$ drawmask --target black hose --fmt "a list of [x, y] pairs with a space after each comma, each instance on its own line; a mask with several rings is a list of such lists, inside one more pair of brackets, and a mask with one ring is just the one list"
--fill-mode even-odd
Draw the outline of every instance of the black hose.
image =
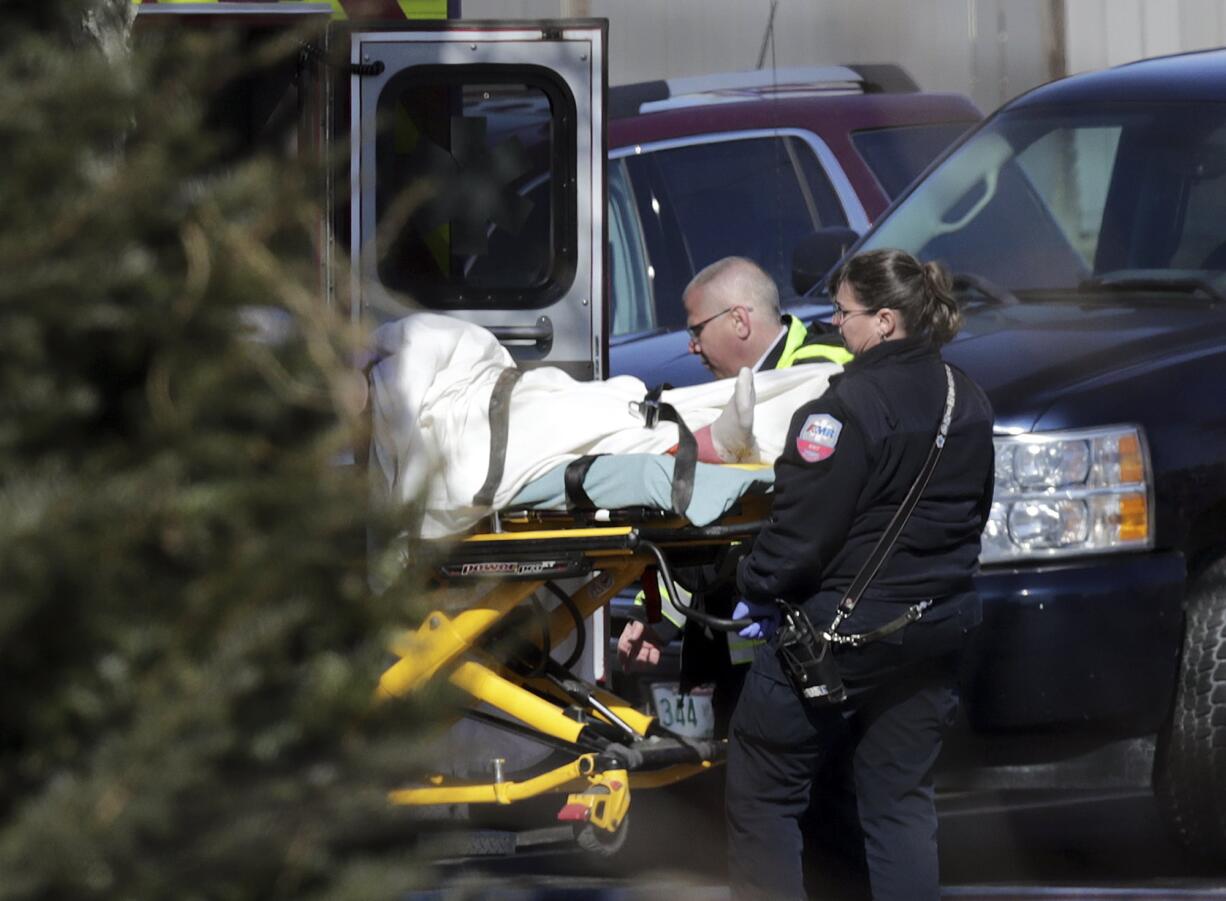
[[659, 571], [674, 608], [688, 618], [715, 631], [729, 632], [738, 631], [752, 624], [753, 620], [749, 619], [734, 620], [714, 616], [693, 606], [682, 603], [666, 559], [658, 546], [651, 541], [640, 540], [637, 546], [647, 549], [655, 557]]
[[574, 623], [576, 636], [575, 646], [565, 662], [561, 664], [563, 668], [569, 670], [579, 659], [583, 652], [586, 642], [586, 630], [582, 616], [570, 596], [552, 581], [545, 581], [544, 586], [555, 596], [571, 615]]
[[651, 540], [682, 541], [696, 539], [738, 538], [755, 534], [765, 526], [767, 520], [756, 520], [750, 522], [720, 525], [712, 525], [700, 527], [693, 526], [678, 528], [660, 528], [647, 526], [637, 529], [641, 540]]
[[549, 619], [540, 601], [533, 595], [529, 598], [540, 628], [540, 654], [536, 662], [532, 667], [529, 675], [533, 677], [542, 676], [547, 672], [551, 651], [551, 645]]

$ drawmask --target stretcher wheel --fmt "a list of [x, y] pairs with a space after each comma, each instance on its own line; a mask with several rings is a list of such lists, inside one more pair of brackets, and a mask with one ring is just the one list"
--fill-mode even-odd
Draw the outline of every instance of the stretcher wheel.
[[628, 835], [629, 821], [629, 814], [622, 819], [617, 829], [611, 833], [592, 824], [588, 823], [576, 826], [575, 839], [578, 845], [587, 852], [604, 857], [609, 857], [619, 852], [625, 844]]

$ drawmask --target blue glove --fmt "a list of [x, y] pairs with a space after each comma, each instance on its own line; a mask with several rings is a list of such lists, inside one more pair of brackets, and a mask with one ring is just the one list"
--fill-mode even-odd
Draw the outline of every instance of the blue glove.
[[735, 605], [732, 616], [734, 620], [749, 618], [754, 621], [739, 631], [741, 637], [749, 639], [769, 639], [779, 626], [781, 619], [781, 613], [777, 604], [773, 603], [759, 603], [745, 600], [741, 600]]

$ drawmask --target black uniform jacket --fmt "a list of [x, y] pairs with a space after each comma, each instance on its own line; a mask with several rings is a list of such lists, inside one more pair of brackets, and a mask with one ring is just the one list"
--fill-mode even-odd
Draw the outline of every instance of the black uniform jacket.
[[[710, 614], [721, 617], [730, 617], [739, 595], [733, 582], [734, 574], [730, 565], [725, 572], [723, 567], [708, 566], [688, 569], [680, 573], [679, 580], [687, 587], [703, 595], [703, 608]], [[824, 323], [816, 321], [809, 326], [802, 348], [818, 344], [843, 347], [841, 336]], [[691, 643], [699, 641], [698, 634], [714, 641], [720, 651], [716, 654], [727, 660], [727, 641], [721, 633], [717, 641], [708, 630], [691, 621], [686, 623], [687, 641], [691, 641], [690, 635], [696, 635]], [[782, 357], [786, 342], [786, 333], [775, 344], [756, 370], [760, 372], [776, 369]], [[797, 365], [830, 362], [820, 357], [796, 360]], [[784, 328], [791, 329], [793, 317], [786, 314], [781, 317]], [[694, 660], [700, 667], [706, 664], [705, 655], [701, 662]], [[703, 680], [701, 675], [694, 682]]]
[[[850, 585], [918, 475], [933, 443], [946, 400], [946, 379], [940, 355], [925, 339], [910, 338], [878, 344], [849, 363], [821, 397], [801, 407], [792, 419], [783, 453], [775, 464], [775, 496], [769, 521], [738, 568], [738, 587], [746, 598], [763, 603], [778, 598], [805, 604], [819, 629], [829, 624], [838, 601]], [[923, 618], [931, 622], [958, 613], [966, 627], [979, 621], [979, 606], [971, 582], [980, 549], [980, 536], [990, 509], [994, 473], [993, 414], [987, 398], [971, 379], [955, 368], [956, 403], [948, 437], [932, 478], [885, 564], [840, 632], [861, 632], [884, 624], [917, 600], [959, 597], [957, 605], [937, 603]]]
[[[681, 665], [683, 690], [713, 679], [718, 681], [731, 667], [727, 637], [721, 633], [716, 636], [693, 620], [685, 623]], [[739, 596], [733, 583], [731, 566], [726, 573], [723, 567], [708, 566], [680, 571], [677, 575], [679, 580], [702, 596], [703, 609], [715, 616], [730, 617]], [[803, 345], [828, 344], [843, 348], [841, 336], [824, 323], [816, 321], [810, 325]], [[758, 372], [776, 369], [786, 346], [786, 333], [776, 343], [758, 367]], [[827, 361], [820, 358], [804, 358], [796, 361], [798, 365]], [[791, 329], [793, 318], [785, 314], [782, 319], [783, 327]]]

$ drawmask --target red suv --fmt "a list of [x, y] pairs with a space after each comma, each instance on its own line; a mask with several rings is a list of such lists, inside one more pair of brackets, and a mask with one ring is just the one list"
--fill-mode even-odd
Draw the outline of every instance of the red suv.
[[861, 232], [954, 140], [982, 117], [971, 101], [961, 95], [920, 92], [913, 81], [897, 66], [874, 65], [768, 70], [656, 81], [609, 89], [608, 174], [611, 307], [610, 374], [635, 374], [649, 384], [666, 380], [677, 386], [710, 378], [696, 358], [689, 358], [680, 295], [692, 276], [710, 262], [732, 253], [753, 258], [775, 277], [785, 298], [793, 284], [793, 249], [815, 230], [839, 226]]

